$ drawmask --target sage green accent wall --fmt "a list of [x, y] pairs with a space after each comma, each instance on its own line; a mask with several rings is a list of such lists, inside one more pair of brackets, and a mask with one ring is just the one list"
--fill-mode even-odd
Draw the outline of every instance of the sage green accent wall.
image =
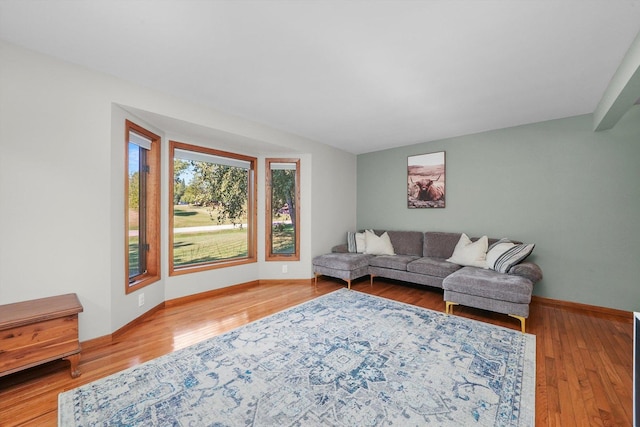
[[[592, 132], [593, 118], [587, 115], [486, 132], [359, 155], [357, 159], [357, 228], [464, 232], [473, 236], [507, 237], [537, 244], [530, 259], [542, 266], [544, 278], [534, 289], [534, 295], [631, 311], [640, 311], [640, 106], [634, 106], [612, 130]], [[445, 150], [446, 154], [446, 209], [407, 209], [407, 156]]]

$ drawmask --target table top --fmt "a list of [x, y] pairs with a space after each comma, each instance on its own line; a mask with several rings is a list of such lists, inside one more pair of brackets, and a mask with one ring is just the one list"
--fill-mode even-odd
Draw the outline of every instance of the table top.
[[82, 312], [83, 308], [76, 294], [67, 294], [14, 303], [2, 305], [0, 305], [0, 330], [3, 330], [42, 321], [66, 316]]

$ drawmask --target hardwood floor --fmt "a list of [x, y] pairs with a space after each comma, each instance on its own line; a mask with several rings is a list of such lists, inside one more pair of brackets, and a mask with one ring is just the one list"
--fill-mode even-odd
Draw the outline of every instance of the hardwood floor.
[[[83, 376], [73, 380], [69, 375], [68, 362], [58, 361], [0, 378], [0, 426], [55, 426], [57, 422], [57, 397], [59, 393], [195, 343], [345, 286], [343, 282], [328, 278], [320, 278], [316, 290], [313, 285], [278, 282], [231, 288], [209, 298], [167, 305], [141, 320], [138, 324], [115, 336], [109, 344], [84, 346], [80, 367]], [[537, 336], [536, 426], [630, 426], [632, 422], [632, 317], [588, 311], [533, 301], [526, 331]], [[377, 279], [371, 288], [367, 278], [352, 282], [352, 289], [443, 312], [442, 291]], [[456, 306], [455, 314], [519, 330], [519, 320], [489, 312]]]

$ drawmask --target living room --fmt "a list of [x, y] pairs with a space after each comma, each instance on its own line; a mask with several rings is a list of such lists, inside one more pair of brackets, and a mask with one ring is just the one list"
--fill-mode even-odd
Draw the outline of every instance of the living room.
[[[638, 2], [630, 2], [629, 8], [619, 7], [600, 28], [611, 28], [616, 21], [625, 46], [603, 46], [601, 50], [616, 49], [617, 63], [592, 57], [587, 65], [600, 66], [605, 84], [586, 93], [581, 111], [550, 105], [545, 120], [480, 123], [471, 132], [451, 130], [433, 138], [406, 139], [402, 145], [346, 150], [270, 125], [249, 120], [207, 104], [205, 95], [200, 99], [186, 99], [171, 91], [144, 85], [39, 50], [26, 39], [14, 42], [5, 31], [0, 44], [0, 140], [4, 154], [0, 160], [0, 198], [2, 202], [0, 229], [0, 305], [76, 292], [84, 308], [78, 324], [81, 343], [109, 336], [165, 302], [257, 281], [287, 280], [312, 282], [312, 258], [345, 241], [347, 232], [366, 228], [464, 232], [472, 236], [506, 237], [537, 245], [531, 257], [544, 270], [544, 279], [533, 289], [536, 297], [629, 312], [640, 310], [640, 247], [640, 194], [638, 161], [640, 157], [640, 105], [633, 105], [638, 98]], [[125, 166], [123, 144], [124, 126], [127, 118], [162, 136], [163, 142], [175, 139], [258, 157], [258, 262], [170, 277], [166, 263], [162, 263], [161, 280], [136, 292], [125, 294], [124, 189]], [[267, 263], [264, 258], [264, 160], [270, 157], [301, 158], [301, 223], [300, 261]], [[442, 151], [446, 153], [447, 200], [445, 209], [406, 209], [407, 157]], [[618, 93], [635, 98], [612, 128], [597, 131], [597, 105], [609, 95], [608, 88], [620, 64], [636, 66]], [[480, 111], [500, 99], [473, 98], [472, 80], [485, 69], [467, 77], [469, 108]], [[161, 211], [161, 254], [168, 254], [168, 210]], [[102, 51], [104, 63], [119, 62], [123, 68], [129, 58]], [[168, 162], [163, 160], [162, 193], [168, 198]], [[351, 118], [354, 127], [367, 127], [355, 113]], [[582, 76], [577, 74], [563, 84], [577, 85]], [[553, 80], [547, 75], [540, 75], [540, 87]], [[472, 118], [459, 114], [461, 129]], [[508, 102], [504, 108], [517, 110], [520, 106]], [[592, 43], [597, 43], [600, 31], [593, 31]], [[215, 97], [216, 84], [205, 89]], [[148, 73], [163, 65], [150, 63]], [[145, 294], [143, 306], [138, 303], [141, 291]]]

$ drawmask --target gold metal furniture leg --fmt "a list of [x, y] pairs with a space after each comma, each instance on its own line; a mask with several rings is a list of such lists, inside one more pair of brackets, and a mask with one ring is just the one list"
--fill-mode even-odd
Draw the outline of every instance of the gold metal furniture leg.
[[520, 320], [521, 324], [521, 330], [524, 335], [525, 332], [526, 318], [525, 318], [521, 316], [509, 314], [509, 316], [510, 316], [519, 320]]
[[347, 280], [348, 285], [348, 289], [351, 289], [351, 280]]
[[373, 282], [375, 275], [370, 275], [370, 283], [371, 287], [373, 286]]
[[445, 301], [445, 313], [448, 314], [453, 314], [453, 307], [454, 305], [458, 305], [458, 303], [447, 301]]

